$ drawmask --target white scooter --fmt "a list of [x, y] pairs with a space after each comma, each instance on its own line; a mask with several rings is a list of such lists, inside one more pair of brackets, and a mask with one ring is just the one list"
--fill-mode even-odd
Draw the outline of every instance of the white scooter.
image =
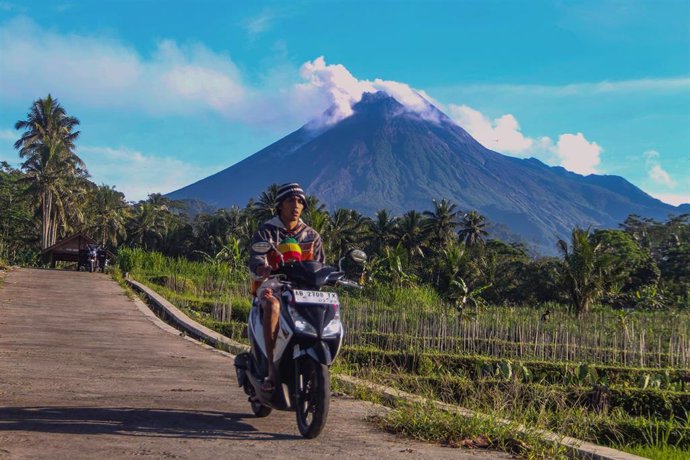
[[[268, 362], [263, 332], [262, 309], [259, 300], [255, 297], [248, 321], [248, 334], [251, 346], [250, 352], [238, 354], [235, 364], [238, 383], [248, 395], [254, 414], [260, 417], [268, 416], [273, 409], [295, 411], [299, 432], [306, 438], [313, 438], [319, 435], [326, 423], [330, 400], [330, 381], [329, 368], [340, 350], [343, 336], [343, 328], [340, 318], [340, 303], [337, 293], [319, 290], [324, 286], [343, 285], [362, 289], [358, 284], [345, 278], [342, 268], [343, 257], [337, 269], [314, 261], [296, 262], [283, 264], [270, 278], [274, 293], [280, 302], [279, 328], [274, 351], [274, 365], [276, 370], [274, 391], [269, 392], [263, 391], [261, 383], [268, 374]], [[251, 247], [257, 254], [265, 254], [277, 248], [267, 242], [258, 242]], [[360, 250], [351, 250], [347, 257], [358, 263], [364, 263], [367, 254]]]

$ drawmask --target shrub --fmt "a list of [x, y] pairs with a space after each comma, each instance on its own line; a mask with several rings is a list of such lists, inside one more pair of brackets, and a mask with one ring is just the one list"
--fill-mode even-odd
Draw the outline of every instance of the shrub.
[[231, 303], [232, 309], [232, 319], [242, 322], [246, 322], [248, 319], [249, 313], [251, 309], [252, 303], [251, 299], [247, 297], [239, 297], [237, 298], [233, 298]]

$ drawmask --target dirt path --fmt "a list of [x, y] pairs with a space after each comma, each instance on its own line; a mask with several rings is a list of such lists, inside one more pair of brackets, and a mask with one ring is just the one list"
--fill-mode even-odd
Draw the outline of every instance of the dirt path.
[[298, 435], [293, 413], [275, 412], [264, 420], [253, 417], [243, 392], [235, 385], [232, 361], [227, 355], [165, 331], [128, 299], [121, 288], [105, 275], [51, 270], [17, 270], [8, 273], [0, 290], [0, 459], [38, 458], [61, 459], [96, 458], [287, 458], [359, 457], [366, 458], [510, 458], [502, 453], [460, 450], [406, 440], [379, 431], [364, 421], [364, 417], [381, 409], [366, 403], [342, 397], [333, 397], [328, 424], [317, 440], [304, 440]]

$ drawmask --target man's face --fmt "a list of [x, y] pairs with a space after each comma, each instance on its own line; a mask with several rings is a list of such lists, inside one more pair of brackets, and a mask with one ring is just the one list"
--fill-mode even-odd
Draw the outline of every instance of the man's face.
[[283, 222], [291, 222], [296, 221], [299, 219], [304, 208], [304, 204], [299, 196], [293, 195], [283, 200], [280, 206], [280, 217]]

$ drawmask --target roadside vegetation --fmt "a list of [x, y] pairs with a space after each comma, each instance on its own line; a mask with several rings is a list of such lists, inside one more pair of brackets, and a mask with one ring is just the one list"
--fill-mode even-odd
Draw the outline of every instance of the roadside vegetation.
[[[500, 423], [487, 432], [486, 423], [503, 419], [610, 446], [645, 450], [645, 455], [654, 458], [674, 458], [675, 453], [690, 453], [690, 370], [687, 363], [690, 320], [687, 310], [618, 310], [601, 304], [578, 316], [571, 313], [567, 305], [493, 306], [486, 304], [459, 310], [425, 287], [393, 288], [375, 285], [366, 287], [358, 296], [341, 291], [347, 342], [333, 370], [489, 415], [488, 421], [461, 424], [436, 439], [451, 445], [469, 445], [472, 439], [491, 439], [490, 445], [524, 449], [532, 455], [550, 458], [560, 455], [557, 447], [537, 440], [540, 436], [528, 434], [518, 439], [498, 436], [506, 430]], [[141, 250], [122, 248], [118, 265], [159, 292], [200, 322], [238, 341], [244, 341], [243, 332], [249, 307], [246, 272], [229, 270], [227, 263], [191, 262]], [[412, 416], [420, 407], [397, 407], [388, 416], [375, 420], [378, 425], [426, 439], [448, 423], [447, 416], [430, 410]], [[544, 307], [550, 309], [549, 319], [543, 320]]]
[[[690, 215], [674, 216], [663, 222], [631, 215], [616, 229], [573, 228], [569, 238], [553, 241], [561, 257], [536, 257], [523, 245], [493, 238], [491, 225], [477, 210], [462, 210], [446, 199], [431, 200], [427, 211], [412, 210], [397, 216], [383, 209], [370, 218], [348, 209], [329, 210], [311, 195], [303, 218], [322, 234], [331, 263], [353, 247], [363, 248], [371, 257], [364, 268], [346, 267], [365, 287], [360, 293], [341, 292], [346, 344], [336, 370], [518, 423], [628, 450], [657, 459], [690, 455]], [[207, 212], [200, 204], [175, 202], [157, 194], [132, 204], [113, 186], [93, 184], [75, 150], [78, 120], [68, 115], [55, 98], [35, 100], [26, 118], [17, 122], [17, 147], [22, 163], [18, 170], [3, 162], [0, 166], [0, 265], [41, 266], [40, 251], [61, 238], [83, 231], [117, 254], [116, 276], [126, 273], [152, 287], [198, 321], [241, 342], [250, 303], [246, 268], [248, 240], [257, 227], [275, 213], [277, 185], [272, 186], [244, 206]], [[557, 454], [530, 439], [507, 440], [499, 428], [459, 421], [434, 411], [410, 407], [397, 409], [375, 422], [388, 429], [454, 445], [485, 436], [491, 446], [501, 445], [520, 454], [550, 457]], [[463, 432], [462, 422], [476, 428]]]

